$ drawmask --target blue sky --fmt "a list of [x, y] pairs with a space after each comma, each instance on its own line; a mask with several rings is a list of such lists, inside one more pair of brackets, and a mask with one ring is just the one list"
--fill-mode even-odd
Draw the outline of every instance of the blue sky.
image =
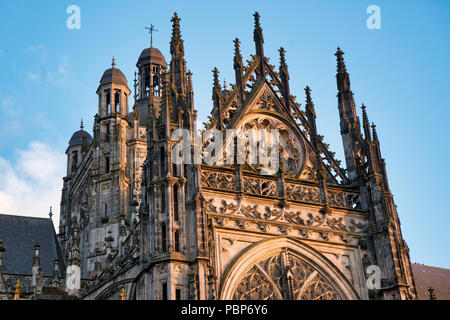
[[[218, 67], [222, 81], [234, 82], [232, 39], [239, 36], [245, 60], [254, 52], [252, 12], [259, 11], [263, 30], [265, 55], [278, 67], [278, 47], [284, 46], [291, 79], [291, 92], [304, 105], [304, 86], [310, 85], [318, 117], [318, 128], [339, 158], [343, 159], [337, 106], [335, 77], [336, 65], [334, 53], [338, 45], [343, 49], [358, 110], [363, 101], [368, 108], [369, 119], [376, 123], [383, 156], [386, 160], [390, 186], [398, 208], [403, 234], [410, 248], [412, 262], [450, 268], [449, 241], [445, 236], [450, 225], [448, 204], [450, 151], [448, 142], [450, 107], [448, 94], [450, 82], [450, 1], [441, 0], [419, 1], [222, 1], [81, 1], [12, 1], [0, 0], [0, 113], [0, 212], [41, 216], [46, 216], [50, 205], [58, 215], [60, 191], [65, 168], [64, 153], [72, 133], [79, 128], [80, 118], [84, 119], [86, 129], [92, 131], [93, 117], [97, 110], [96, 90], [103, 71], [110, 67], [112, 56], [129, 81], [131, 87], [137, 59], [140, 53], [149, 43], [149, 37], [144, 27], [154, 24], [159, 31], [154, 34], [154, 44], [169, 60], [170, 18], [175, 10], [181, 18], [181, 27], [188, 67], [193, 73], [196, 106], [201, 120], [205, 120], [211, 109], [212, 68]], [[67, 7], [74, 4], [81, 8], [81, 30], [70, 30], [66, 28]], [[378, 5], [381, 10], [381, 30], [369, 30], [366, 26], [368, 5]]]

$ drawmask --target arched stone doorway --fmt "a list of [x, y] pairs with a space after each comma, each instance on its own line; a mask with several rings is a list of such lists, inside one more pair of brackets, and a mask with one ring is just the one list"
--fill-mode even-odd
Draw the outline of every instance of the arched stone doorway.
[[339, 269], [320, 253], [311, 247], [296, 239], [288, 237], [278, 237], [257, 242], [242, 252], [227, 268], [224, 275], [220, 291], [220, 298], [226, 300], [279, 300], [283, 299], [296, 300], [347, 300], [359, 299], [358, 294]]

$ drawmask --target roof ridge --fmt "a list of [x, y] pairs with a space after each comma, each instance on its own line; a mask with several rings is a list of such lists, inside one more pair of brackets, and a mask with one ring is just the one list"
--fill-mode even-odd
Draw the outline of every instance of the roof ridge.
[[47, 217], [43, 217], [27, 216], [15, 214], [0, 213], [0, 216], [8, 216], [28, 218], [39, 219], [44, 219], [49, 220], [51, 219]]

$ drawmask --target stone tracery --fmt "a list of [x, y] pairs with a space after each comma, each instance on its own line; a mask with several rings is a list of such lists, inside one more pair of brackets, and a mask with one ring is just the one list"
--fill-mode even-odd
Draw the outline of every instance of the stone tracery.
[[341, 300], [342, 298], [334, 286], [317, 270], [313, 266], [297, 257], [284, 248], [283, 251], [257, 263], [241, 278], [235, 290], [233, 298], [239, 300], [272, 300], [276, 299], [297, 300]]

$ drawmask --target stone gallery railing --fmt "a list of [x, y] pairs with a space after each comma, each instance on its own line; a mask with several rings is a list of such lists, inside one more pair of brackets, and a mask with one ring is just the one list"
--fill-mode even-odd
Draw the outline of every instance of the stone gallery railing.
[[[242, 182], [237, 180], [237, 176], [234, 172], [226, 171], [219, 171], [203, 168], [201, 172], [201, 187], [208, 188], [218, 189], [226, 191], [233, 191], [242, 192], [246, 194], [275, 198], [280, 198], [284, 191], [286, 200], [314, 203], [319, 204], [319, 187], [310, 184], [304, 184], [300, 181], [297, 182], [293, 181], [283, 182], [282, 187], [276, 177], [268, 178], [261, 178], [254, 176], [242, 175]], [[327, 199], [330, 206], [352, 209], [361, 209], [359, 197], [359, 193], [355, 191], [341, 190], [337, 187], [329, 187], [327, 190]], [[242, 190], [239, 190], [241, 185]]]

